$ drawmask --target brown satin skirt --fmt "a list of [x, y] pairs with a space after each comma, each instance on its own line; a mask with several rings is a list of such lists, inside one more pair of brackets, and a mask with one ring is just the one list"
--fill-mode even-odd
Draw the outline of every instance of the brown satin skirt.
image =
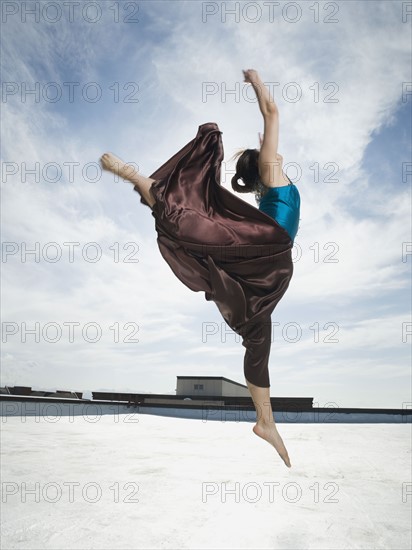
[[[286, 291], [293, 273], [291, 251], [293, 244], [287, 231], [269, 216], [220, 185], [221, 162], [224, 154], [221, 133], [217, 124], [210, 122], [199, 126], [197, 136], [149, 176], [155, 180], [150, 189], [155, 202], [152, 209], [160, 252], [176, 276], [191, 290], [205, 292], [205, 299], [214, 301], [228, 326], [243, 338], [242, 344], [246, 349], [244, 360], [244, 374], [246, 379], [256, 386], [270, 387], [268, 365], [271, 342], [271, 313]], [[142, 196], [140, 202], [149, 206]]]

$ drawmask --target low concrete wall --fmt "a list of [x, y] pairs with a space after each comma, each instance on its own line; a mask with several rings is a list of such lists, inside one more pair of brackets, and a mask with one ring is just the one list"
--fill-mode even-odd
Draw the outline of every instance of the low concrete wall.
[[[31, 397], [2, 396], [0, 403], [0, 414], [2, 423], [7, 422], [7, 418], [20, 416], [23, 423], [29, 417], [34, 417], [36, 422], [57, 422], [60, 417], [82, 417], [90, 423], [97, 422], [101, 416], [112, 415], [115, 422], [138, 422], [139, 415], [147, 414], [171, 417], [194, 419], [203, 421], [240, 422], [256, 422], [256, 412], [250, 408], [234, 407], [230, 409], [216, 406], [216, 402], [210, 403], [197, 404], [185, 401], [185, 407], [165, 406], [137, 406], [106, 401], [95, 401]], [[287, 410], [274, 412], [275, 421], [281, 423], [412, 423], [412, 410], [377, 410], [345, 409], [315, 408], [308, 411]]]

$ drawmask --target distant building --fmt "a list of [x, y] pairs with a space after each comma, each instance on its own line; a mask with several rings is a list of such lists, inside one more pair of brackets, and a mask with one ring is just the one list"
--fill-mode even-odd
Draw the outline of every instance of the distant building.
[[247, 386], [226, 378], [224, 377], [200, 376], [193, 377], [191, 376], [177, 376], [177, 382], [176, 395], [188, 397], [210, 396], [225, 397], [251, 397]]
[[0, 388], [0, 394], [9, 394], [22, 396], [41, 397], [54, 397], [61, 398], [82, 399], [82, 392], [77, 392], [65, 390], [57, 390], [54, 392], [50, 391], [38, 390], [32, 390], [32, 388], [28, 386], [6, 386]]

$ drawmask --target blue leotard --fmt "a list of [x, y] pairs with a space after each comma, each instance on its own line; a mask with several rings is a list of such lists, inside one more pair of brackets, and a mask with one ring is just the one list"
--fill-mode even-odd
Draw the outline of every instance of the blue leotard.
[[293, 242], [298, 230], [300, 211], [300, 197], [298, 189], [288, 177], [290, 184], [279, 187], [269, 187], [260, 199], [256, 195], [256, 199], [259, 209], [271, 217], [287, 231]]

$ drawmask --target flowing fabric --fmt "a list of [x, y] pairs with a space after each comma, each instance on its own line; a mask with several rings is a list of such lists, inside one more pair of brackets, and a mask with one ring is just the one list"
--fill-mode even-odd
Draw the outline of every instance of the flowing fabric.
[[[150, 189], [155, 202], [152, 208], [159, 249], [163, 257], [177, 277], [192, 291], [204, 291], [206, 301], [214, 301], [224, 319], [231, 329], [242, 337], [242, 344], [246, 349], [244, 360], [244, 374], [246, 379], [256, 386], [270, 387], [268, 365], [271, 342], [271, 314], [286, 291], [293, 273], [293, 264], [291, 254], [293, 243], [287, 231], [273, 219], [220, 185], [221, 162], [224, 154], [221, 133], [217, 124], [210, 122], [199, 126], [197, 135], [150, 176], [154, 181]], [[141, 203], [150, 206], [141, 196]]]

